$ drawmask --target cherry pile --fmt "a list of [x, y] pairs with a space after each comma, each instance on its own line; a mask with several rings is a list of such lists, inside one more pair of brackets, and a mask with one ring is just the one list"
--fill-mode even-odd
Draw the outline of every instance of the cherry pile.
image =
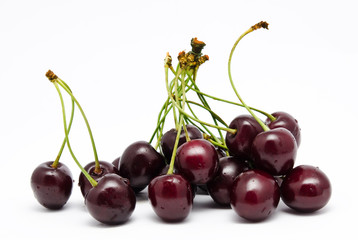
[[[66, 83], [49, 70], [46, 75], [56, 88], [61, 102], [65, 137], [55, 161], [42, 163], [32, 172], [31, 185], [35, 196], [41, 205], [49, 209], [60, 209], [65, 205], [71, 195], [73, 182], [72, 175], [67, 166], [59, 162], [63, 150], [66, 144], [73, 159], [81, 170], [78, 182], [87, 209], [91, 216], [100, 222], [111, 225], [124, 223], [131, 217], [136, 205], [136, 194], [147, 188], [150, 203], [156, 215], [165, 222], [182, 222], [190, 213], [194, 203], [197, 189], [204, 191], [219, 205], [229, 206], [241, 217], [250, 221], [261, 221], [272, 215], [277, 207], [280, 199], [289, 207], [300, 212], [315, 212], [327, 204], [331, 195], [331, 187], [329, 179], [319, 168], [308, 165], [295, 166], [297, 153], [301, 140], [301, 130], [296, 119], [286, 112], [279, 111], [270, 114], [246, 104], [236, 89], [231, 74], [231, 61], [235, 48], [243, 37], [253, 31], [261, 28], [268, 29], [267, 22], [259, 22], [251, 27], [238, 38], [230, 53], [228, 64], [228, 74], [231, 85], [240, 103], [219, 98], [201, 91], [197, 84], [198, 68], [210, 58], [202, 53], [205, 43], [195, 38], [191, 40], [192, 51], [179, 53], [177, 67], [173, 68], [171, 56], [167, 53], [164, 63], [166, 92], [168, 96], [159, 112], [156, 127], [149, 141], [140, 140], [128, 145], [120, 156], [112, 162], [99, 161], [92, 132], [85, 114], [81, 106]], [[88, 130], [94, 154], [94, 161], [89, 163], [84, 168], [78, 161], [70, 145], [69, 135], [76, 106], [80, 111]], [[231, 106], [240, 107], [249, 113], [238, 115], [228, 125], [211, 106], [208, 100], [220, 101]], [[60, 87], [69, 95], [72, 105], [70, 120], [67, 122], [64, 102]], [[168, 129], [166, 125], [168, 118], [175, 123]], [[169, 81], [169, 73], [174, 74], [173, 78]], [[264, 116], [263, 122], [257, 114]]]

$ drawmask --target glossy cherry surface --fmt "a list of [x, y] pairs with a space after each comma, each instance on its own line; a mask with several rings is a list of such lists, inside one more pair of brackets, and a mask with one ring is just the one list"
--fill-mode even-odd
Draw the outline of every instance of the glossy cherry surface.
[[249, 170], [249, 167], [245, 160], [240, 158], [231, 156], [227, 156], [219, 159], [219, 165], [218, 170], [214, 177], [206, 184], [208, 192], [215, 202], [221, 205], [230, 205], [230, 195], [232, 186], [235, 179], [239, 174], [245, 171]]
[[251, 158], [251, 149], [252, 143], [254, 139], [259, 133], [263, 131], [262, 127], [261, 127], [253, 117], [249, 115], [240, 115], [233, 119], [228, 128], [237, 129], [237, 133], [233, 134], [228, 132], [226, 135], [225, 141], [230, 153], [230, 155], [245, 158]]
[[[177, 130], [173, 127], [172, 129], [163, 134], [160, 144], [161, 144], [161, 148], [167, 162], [169, 162], [171, 158], [177, 134]], [[189, 138], [192, 140], [195, 139], [202, 139], [203, 137], [201, 132], [197, 127], [188, 124], [186, 126]], [[179, 139], [178, 147], [182, 145], [182, 144], [186, 142], [186, 138], [184, 130], [182, 128]]]
[[231, 195], [231, 206], [238, 215], [250, 221], [260, 221], [265, 219], [271, 215], [276, 209], [280, 199], [280, 194], [279, 187], [277, 183], [273, 177], [269, 174], [263, 171], [255, 169], [257, 170], [249, 170], [242, 173], [236, 178], [233, 184]]
[[116, 174], [110, 173], [100, 178], [96, 187], [91, 188], [86, 196], [85, 201], [86, 206], [89, 213], [97, 220], [102, 223], [111, 225], [120, 224], [125, 222], [129, 219], [133, 212], [135, 208], [136, 204], [136, 197], [134, 192], [131, 188], [127, 183], [127, 180], [123, 178]]
[[312, 166], [308, 165], [301, 165], [296, 167], [290, 172], [286, 176], [283, 181], [281, 185], [281, 196], [284, 203], [291, 208], [303, 212], [313, 212], [318, 210], [325, 206], [328, 202], [331, 196], [332, 191], [330, 182], [326, 174], [317, 167]]
[[[101, 171], [100, 173], [96, 173], [94, 172], [95, 168], [95, 162], [91, 162], [87, 164], [84, 168], [90, 175], [93, 179], [97, 181], [100, 178], [109, 173], [112, 173], [119, 174], [118, 169], [111, 163], [104, 161], [99, 161], [100, 165]], [[81, 190], [82, 196], [86, 197], [85, 196], [92, 187], [92, 186], [83, 173], [81, 172], [79, 177], [79, 181], [78, 184]]]
[[33, 172], [31, 178], [31, 186], [35, 197], [41, 205], [49, 209], [59, 209], [63, 207], [67, 202], [71, 194], [72, 190], [73, 182], [72, 175], [68, 167], [62, 163], [58, 163], [56, 169], [51, 166], [53, 162], [49, 162], [41, 163]]
[[137, 141], [128, 146], [124, 151], [121, 157], [119, 165], [119, 172], [120, 176], [128, 179], [132, 188], [135, 192], [139, 192], [148, 186], [148, 185], [153, 178], [159, 175], [162, 170], [165, 166], [165, 162], [164, 157], [153, 148], [148, 142], [142, 141]]
[[148, 196], [151, 204], [154, 211], [162, 220], [170, 222], [176, 222], [184, 220], [188, 216], [191, 211], [193, 203], [193, 196], [192, 189], [190, 184], [185, 178], [180, 175], [176, 174], [169, 174], [156, 177], [151, 182], [148, 187]]
[[217, 152], [215, 148], [209, 141], [202, 139], [196, 139], [185, 143], [178, 148], [175, 161], [175, 165], [177, 173], [183, 175], [186, 179], [192, 183], [197, 184], [205, 184], [213, 177], [217, 170], [218, 166], [218, 156]]
[[285, 112], [280, 111], [272, 114], [276, 119], [275, 121], [271, 121], [268, 117], [265, 121], [265, 124], [271, 129], [282, 127], [285, 128], [290, 131], [295, 138], [297, 143], [298, 148], [299, 147], [301, 140], [301, 130], [298, 124], [298, 122], [294, 117], [289, 114]]
[[295, 162], [297, 151], [297, 146], [296, 141], [293, 135], [287, 129], [283, 128], [277, 128], [267, 131], [263, 132], [257, 135], [253, 142], [252, 147], [252, 151], [253, 163], [256, 168], [264, 170], [273, 175], [277, 176], [284, 175], [290, 171], [293, 167]]

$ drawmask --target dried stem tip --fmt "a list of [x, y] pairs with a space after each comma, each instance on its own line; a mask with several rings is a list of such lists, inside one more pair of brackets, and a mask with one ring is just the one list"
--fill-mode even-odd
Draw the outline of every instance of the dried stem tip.
[[200, 41], [196, 38], [192, 38], [191, 40], [192, 52], [195, 54], [200, 55], [202, 50], [206, 45], [203, 41]]
[[268, 25], [270, 24], [266, 23], [268, 22], [262, 21], [256, 24], [251, 27], [252, 30], [256, 30], [261, 28], [268, 29]]
[[46, 74], [46, 76], [51, 82], [59, 77], [56, 76], [58, 75], [53, 74], [55, 73], [50, 70], [48, 70]]
[[172, 66], [172, 58], [169, 54], [169, 52], [167, 52], [164, 62], [165, 63], [165, 67], [171, 68]]

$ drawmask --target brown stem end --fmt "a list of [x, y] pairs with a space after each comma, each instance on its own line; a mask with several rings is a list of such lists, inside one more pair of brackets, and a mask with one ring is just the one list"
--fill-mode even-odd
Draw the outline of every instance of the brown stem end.
[[256, 30], [262, 28], [269, 30], [268, 29], [268, 25], [270, 24], [266, 23], [268, 22], [262, 21], [256, 24], [251, 27], [252, 30]]
[[48, 70], [46, 74], [46, 77], [52, 82], [56, 79], [58, 78], [56, 74], [50, 70]]

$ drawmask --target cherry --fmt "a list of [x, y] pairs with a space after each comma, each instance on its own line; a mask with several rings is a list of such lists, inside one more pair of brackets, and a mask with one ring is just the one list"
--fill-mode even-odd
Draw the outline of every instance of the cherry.
[[137, 193], [147, 187], [150, 182], [154, 177], [158, 176], [164, 167], [165, 163], [164, 157], [153, 148], [148, 142], [142, 141], [137, 141], [128, 146], [124, 151], [121, 157], [119, 165], [119, 172], [120, 176], [128, 179], [133, 190]]
[[284, 203], [291, 208], [298, 211], [303, 212], [313, 212], [318, 210], [324, 207], [328, 202], [330, 198], [332, 190], [330, 182], [326, 174], [317, 167], [312, 166], [308, 165], [301, 165], [296, 167], [286, 175], [281, 185], [281, 196]]
[[52, 166], [52, 162], [50, 161], [40, 164], [33, 172], [31, 178], [31, 186], [35, 197], [41, 205], [49, 209], [59, 209], [63, 207], [67, 202], [70, 196], [72, 191], [73, 181], [71, 172], [66, 165], [62, 163], [58, 163], [56, 168]]
[[277, 176], [284, 175], [290, 171], [293, 168], [296, 157], [297, 151], [297, 146], [296, 141], [293, 135], [287, 129], [283, 128], [276, 128], [261, 133], [257, 135], [253, 142], [252, 147], [253, 164], [257, 168], [264, 170], [273, 175]]
[[196, 139], [185, 143], [181, 146], [178, 149], [175, 160], [177, 173], [183, 176], [192, 183], [197, 184], [205, 184], [213, 177], [217, 170], [218, 164], [218, 156], [217, 152], [215, 148], [209, 141], [202, 139]]
[[236, 156], [243, 158], [251, 158], [251, 149], [252, 143], [257, 134], [261, 133], [263, 130], [259, 123], [250, 115], [240, 115], [233, 119], [228, 128], [237, 129], [237, 132], [234, 134], [227, 132], [225, 140], [231, 156]]
[[[109, 173], [112, 173], [119, 174], [119, 172], [117, 168], [111, 163], [104, 161], [99, 161], [101, 171], [98, 173], [95, 172], [96, 163], [94, 162], [88, 163], [84, 168], [89, 174], [93, 179], [97, 181], [100, 178]], [[78, 185], [80, 186], [81, 192], [84, 197], [92, 187], [91, 183], [87, 180], [86, 176], [81, 172], [80, 176], [79, 177], [79, 181]]]
[[98, 180], [98, 185], [90, 189], [87, 194], [85, 199], [85, 203], [88, 211], [91, 215], [93, 217], [100, 222], [111, 225], [120, 224], [125, 222], [129, 219], [133, 212], [135, 208], [136, 204], [136, 197], [134, 192], [127, 183], [127, 180], [114, 173], [108, 173]]
[[[162, 137], [160, 143], [163, 154], [168, 162], [171, 158], [177, 134], [177, 130], [173, 127], [172, 129], [166, 132]], [[188, 125], [190, 124], [186, 125], [186, 126], [189, 138], [193, 140], [194, 139], [199, 139], [203, 138], [201, 131], [196, 127], [193, 125]], [[186, 142], [186, 137], [184, 131], [182, 127], [179, 139], [178, 147], [182, 145], [182, 144]]]
[[219, 165], [218, 170], [214, 177], [206, 184], [208, 192], [215, 202], [221, 205], [230, 205], [230, 196], [232, 185], [236, 177], [241, 173], [245, 171], [249, 170], [249, 166], [244, 160], [237, 157], [229, 156], [219, 159]]
[[246, 171], [240, 174], [234, 181], [231, 193], [231, 206], [238, 215], [250, 221], [261, 221], [265, 219], [271, 215], [277, 207], [280, 199], [280, 194], [279, 187], [277, 183], [273, 177], [269, 174], [265, 172], [260, 170], [255, 169]]
[[301, 140], [301, 130], [296, 119], [289, 114], [285, 112], [280, 111], [272, 114], [276, 119], [272, 122], [268, 117], [265, 121], [266, 125], [271, 129], [282, 127], [285, 128], [291, 132], [295, 138], [297, 143], [298, 148], [299, 147]]
[[156, 214], [163, 220], [169, 222], [178, 222], [184, 220], [188, 216], [191, 211], [193, 203], [193, 196], [192, 189], [190, 184], [183, 176], [176, 174], [169, 174], [156, 177], [150, 183], [148, 187], [148, 196], [153, 209]]

